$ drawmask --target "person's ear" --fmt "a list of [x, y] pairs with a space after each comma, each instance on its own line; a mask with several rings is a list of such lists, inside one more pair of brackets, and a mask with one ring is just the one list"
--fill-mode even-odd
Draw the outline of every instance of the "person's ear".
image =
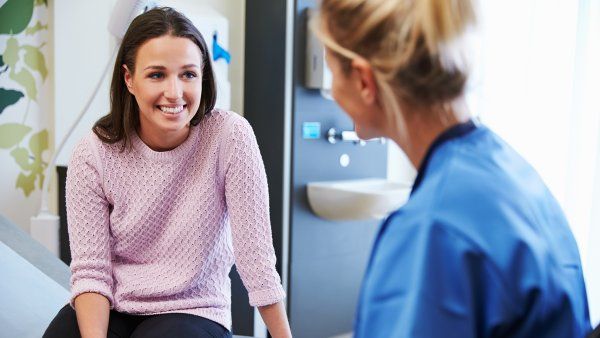
[[352, 72], [355, 78], [355, 83], [358, 87], [359, 94], [364, 102], [369, 105], [377, 104], [377, 87], [375, 77], [371, 65], [363, 58], [358, 57], [353, 59], [351, 64]]
[[132, 74], [129, 70], [127, 66], [128, 65], [123, 64], [122, 66], [124, 71], [124, 80], [128, 90], [133, 96], [134, 94], [133, 90], [132, 79], [133, 75]]

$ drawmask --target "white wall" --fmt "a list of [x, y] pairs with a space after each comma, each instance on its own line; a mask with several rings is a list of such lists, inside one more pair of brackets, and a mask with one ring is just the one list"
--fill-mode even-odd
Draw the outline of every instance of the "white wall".
[[393, 181], [407, 183], [413, 182], [417, 175], [417, 171], [409, 160], [404, 152], [392, 141], [388, 139], [388, 160], [387, 173], [388, 179]]
[[[56, 133], [55, 144], [60, 142], [84, 106], [94, 89], [107, 62], [115, 62], [109, 59], [115, 44], [107, 29], [108, 20], [115, 0], [101, 1], [81, 1], [55, 0], [54, 5], [54, 42], [55, 48], [54, 67], [55, 75], [54, 89], [55, 93], [54, 110], [55, 129]], [[59, 156], [57, 164], [62, 165], [67, 164], [74, 146], [83, 136], [87, 134], [96, 120], [107, 113], [109, 109], [109, 86], [111, 69], [91, 106], [76, 130], [71, 136]]]

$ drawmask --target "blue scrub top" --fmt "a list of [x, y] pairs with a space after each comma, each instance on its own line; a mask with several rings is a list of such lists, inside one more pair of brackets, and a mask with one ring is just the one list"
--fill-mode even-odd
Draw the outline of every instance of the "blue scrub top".
[[473, 337], [574, 338], [583, 337], [591, 330], [586, 293], [577, 246], [561, 208], [533, 168], [502, 140], [487, 128], [470, 122], [451, 127], [435, 141], [422, 164], [409, 201], [384, 222], [376, 238], [362, 288], [355, 327], [356, 338], [431, 337]]

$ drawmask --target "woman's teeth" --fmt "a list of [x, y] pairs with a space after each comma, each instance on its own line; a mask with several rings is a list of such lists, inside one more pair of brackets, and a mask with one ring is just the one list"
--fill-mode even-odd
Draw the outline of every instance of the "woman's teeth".
[[183, 105], [181, 106], [171, 107], [159, 106], [159, 109], [163, 112], [172, 114], [176, 114], [181, 112], [183, 110], [184, 106]]

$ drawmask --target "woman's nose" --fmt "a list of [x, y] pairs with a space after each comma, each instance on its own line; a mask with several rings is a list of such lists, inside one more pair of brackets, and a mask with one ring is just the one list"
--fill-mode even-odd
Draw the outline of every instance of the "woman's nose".
[[166, 80], [166, 85], [164, 93], [164, 96], [168, 99], [177, 99], [181, 98], [183, 93], [182, 86], [179, 79], [178, 78], [174, 78], [167, 81]]

